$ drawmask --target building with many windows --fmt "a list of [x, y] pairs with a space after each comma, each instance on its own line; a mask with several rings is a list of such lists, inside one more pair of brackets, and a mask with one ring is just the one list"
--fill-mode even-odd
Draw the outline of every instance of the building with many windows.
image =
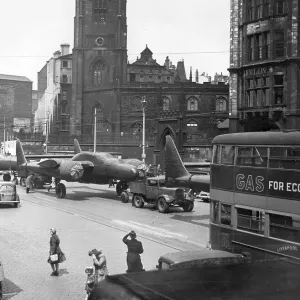
[[230, 66], [230, 111], [230, 132], [275, 130], [300, 128], [300, 110], [299, 94], [300, 90], [299, 65], [300, 60], [299, 49], [299, 1], [295, 0], [231, 0]]
[[[197, 83], [199, 75], [197, 70], [195, 83], [192, 79], [192, 69], [187, 80], [184, 61], [180, 61], [174, 66], [168, 56], [162, 65], [156, 61], [150, 49], [147, 45], [135, 62], [129, 63], [127, 56], [127, 0], [105, 1], [76, 0], [75, 31], [75, 37], [72, 58], [72, 97], [67, 106], [70, 116], [70, 124], [68, 128], [70, 139], [77, 138], [84, 144], [92, 144], [94, 128], [96, 128], [97, 141], [102, 144], [102, 150], [119, 151], [133, 157], [141, 157], [142, 127], [142, 98], [146, 98], [146, 127], [147, 155], [146, 162], [151, 163], [162, 163], [163, 157], [164, 138], [168, 134], [172, 135], [182, 156], [187, 160], [200, 158], [203, 148], [205, 153], [210, 146], [210, 141], [216, 134], [226, 131], [229, 122], [221, 123], [228, 118], [228, 86], [224, 81], [216, 84], [208, 82]], [[96, 126], [94, 126], [94, 114], [96, 110]], [[131, 143], [134, 147], [125, 147]]]

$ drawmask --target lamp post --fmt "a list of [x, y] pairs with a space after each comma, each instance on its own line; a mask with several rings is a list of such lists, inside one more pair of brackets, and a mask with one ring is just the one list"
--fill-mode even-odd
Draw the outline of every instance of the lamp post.
[[94, 115], [94, 153], [96, 153], [96, 141], [97, 131], [96, 133], [97, 127], [97, 109], [95, 106]]
[[142, 98], [142, 103], [141, 101], [143, 113], [143, 128], [142, 145], [142, 161], [145, 162], [146, 155], [145, 152], [145, 116], [146, 100], [144, 95]]
[[47, 155], [48, 151], [48, 147], [49, 131], [49, 117], [50, 111], [49, 106], [46, 112], [47, 117], [46, 122], [46, 139], [45, 152]]

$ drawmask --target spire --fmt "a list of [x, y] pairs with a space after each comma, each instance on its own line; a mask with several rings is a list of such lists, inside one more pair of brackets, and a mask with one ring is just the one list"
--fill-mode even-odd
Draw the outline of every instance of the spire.
[[199, 73], [197, 68], [196, 70], [196, 81], [198, 84], [199, 80]]
[[190, 78], [189, 79], [191, 83], [192, 81], [192, 67], [190, 67]]

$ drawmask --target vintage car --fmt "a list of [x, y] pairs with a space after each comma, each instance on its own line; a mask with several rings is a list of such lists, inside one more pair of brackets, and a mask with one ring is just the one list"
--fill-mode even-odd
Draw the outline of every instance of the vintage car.
[[[191, 191], [183, 188], [171, 188], [165, 187], [165, 176], [163, 175], [153, 177], [146, 177], [140, 180], [131, 183], [129, 187], [130, 191], [132, 194], [132, 200], [133, 206], [138, 208], [142, 208], [145, 203], [154, 205], [161, 213], [167, 213], [171, 206], [183, 207], [184, 211], [189, 212], [193, 210], [194, 206], [194, 197]], [[121, 196], [122, 202], [127, 202], [123, 200], [128, 200], [129, 196], [128, 191], [125, 191]]]
[[3, 294], [3, 288], [4, 274], [3, 265], [0, 259], [0, 300], [2, 300]]
[[161, 256], [158, 261], [157, 269], [162, 270], [169, 270], [187, 268], [200, 267], [216, 265], [229, 265], [241, 263], [251, 263], [251, 258], [250, 254], [246, 253], [240, 254], [236, 254], [224, 251], [219, 250], [201, 249], [202, 250], [182, 251], [173, 253], [169, 253]]
[[198, 198], [204, 202], [210, 202], [210, 193], [209, 193], [202, 191], [197, 195], [197, 199]]
[[15, 208], [16, 206], [17, 208], [20, 202], [19, 196], [17, 193], [16, 186], [15, 182], [0, 181], [0, 204], [13, 204]]

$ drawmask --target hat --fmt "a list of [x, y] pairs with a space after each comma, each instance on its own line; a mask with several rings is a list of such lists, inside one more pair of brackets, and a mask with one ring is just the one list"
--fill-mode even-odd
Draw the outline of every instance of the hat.
[[90, 256], [94, 254], [96, 256], [102, 253], [102, 250], [92, 249], [94, 250], [89, 251], [88, 254]]
[[136, 234], [135, 231], [132, 230], [129, 234], [131, 236], [135, 236], [136, 238]]

